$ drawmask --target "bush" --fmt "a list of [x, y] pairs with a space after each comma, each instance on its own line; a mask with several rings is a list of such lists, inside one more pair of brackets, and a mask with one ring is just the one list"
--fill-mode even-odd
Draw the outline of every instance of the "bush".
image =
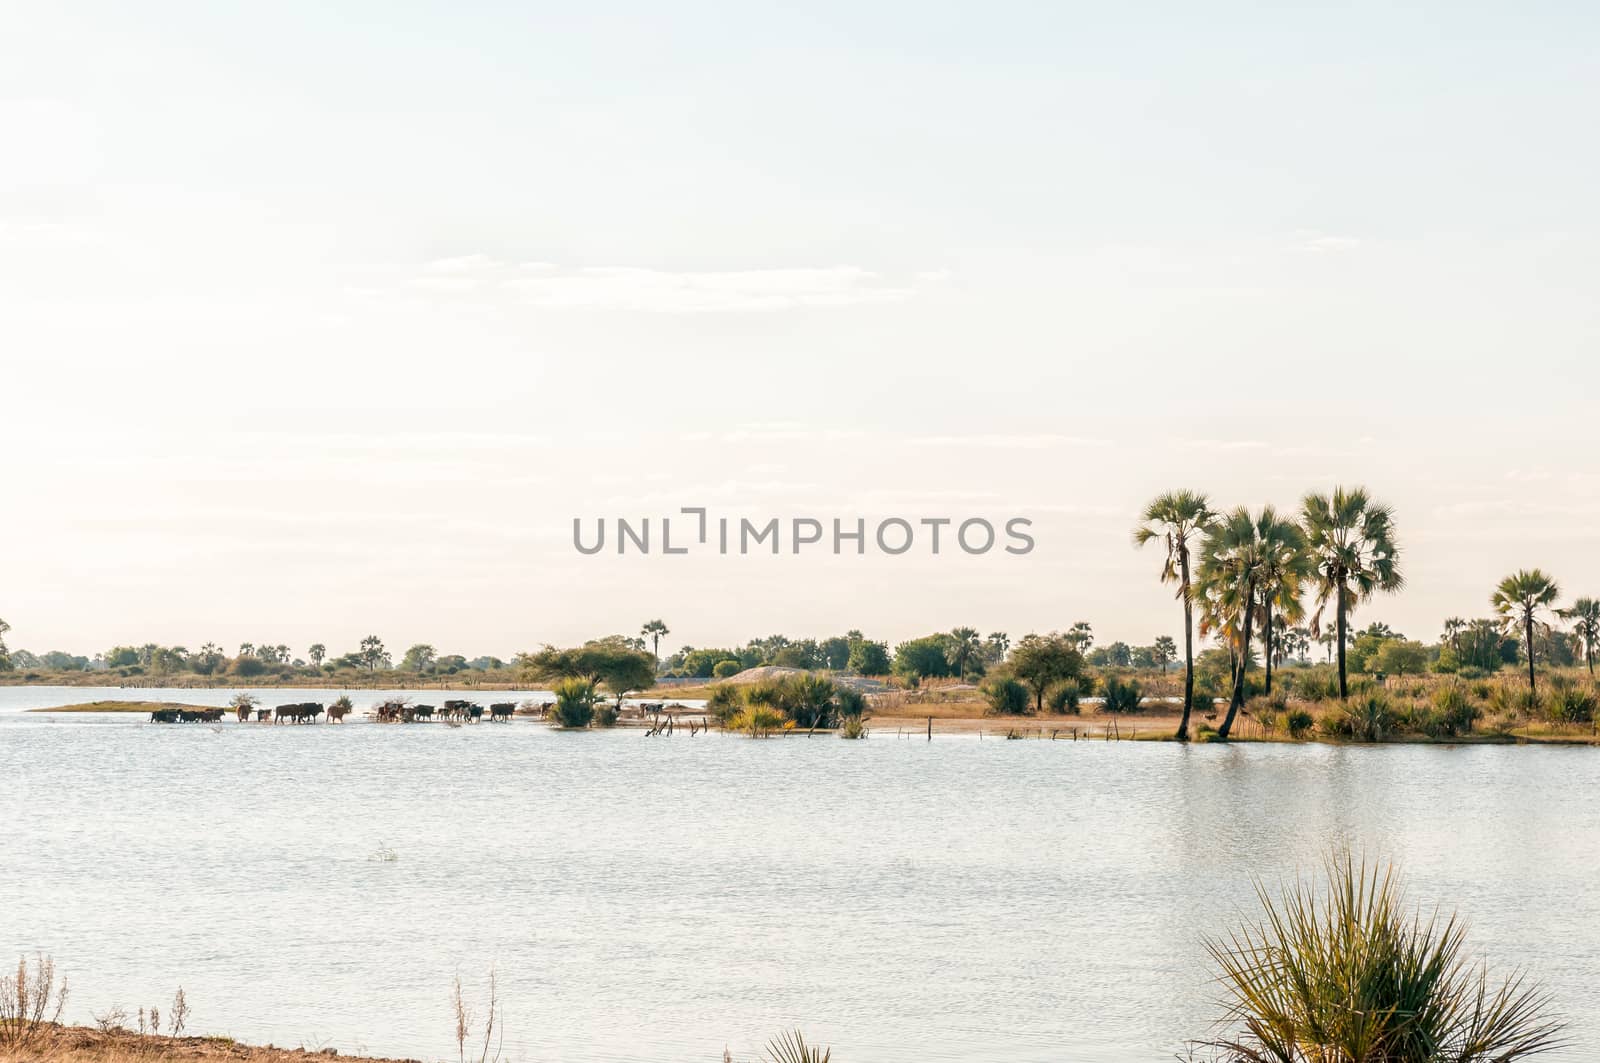
[[987, 715], [1027, 715], [1032, 707], [1032, 700], [1026, 686], [1010, 676], [990, 676], [980, 684], [979, 689], [986, 703]]
[[1594, 722], [1596, 715], [1596, 694], [1593, 690], [1563, 677], [1558, 677], [1551, 681], [1544, 698], [1545, 712], [1551, 721], [1562, 724], [1588, 724]]
[[807, 728], [824, 728], [832, 726], [837, 715], [836, 697], [838, 688], [832, 681], [809, 673], [801, 673], [765, 680], [745, 688], [745, 699], [748, 705], [768, 707], [781, 713], [797, 726]]
[[619, 710], [615, 704], [607, 702], [598, 704], [595, 707], [592, 720], [593, 726], [604, 728], [610, 728], [616, 725], [619, 715]]
[[1369, 693], [1324, 716], [1319, 723], [1325, 734], [1365, 742], [1382, 742], [1388, 736], [1394, 726], [1394, 718], [1389, 698], [1381, 693]]
[[593, 722], [598, 697], [596, 685], [592, 680], [576, 677], [570, 677], [558, 681], [551, 687], [557, 701], [552, 705], [549, 715], [552, 723], [562, 728], [586, 728]]
[[1315, 724], [1315, 720], [1312, 714], [1304, 708], [1295, 708], [1287, 712], [1284, 717], [1284, 722], [1289, 735], [1295, 739], [1300, 739], [1307, 735]]
[[1255, 1061], [1339, 1060], [1348, 1063], [1481, 1063], [1516, 1060], [1556, 1046], [1562, 1025], [1546, 1017], [1548, 997], [1516, 972], [1493, 985], [1486, 967], [1466, 954], [1464, 922], [1405, 910], [1403, 893], [1393, 869], [1359, 864], [1347, 854], [1328, 858], [1325, 883], [1297, 882], [1273, 900], [1258, 883], [1264, 918], [1206, 943], [1227, 997], [1226, 1021], [1244, 1028], [1203, 1046], [1222, 1050], [1228, 1059]]
[[737, 674], [743, 670], [739, 661], [726, 659], [717, 663], [712, 669], [712, 676], [717, 679], [724, 679]]
[[859, 690], [848, 686], [838, 686], [834, 695], [835, 707], [842, 726], [849, 723], [853, 719], [859, 722], [867, 711], [867, 699]]
[[1432, 737], [1455, 737], [1459, 735], [1470, 733], [1480, 714], [1478, 707], [1474, 704], [1465, 686], [1459, 682], [1451, 682], [1439, 686], [1433, 693], [1431, 710], [1423, 714], [1421, 730]]
[[1136, 712], [1140, 707], [1143, 697], [1139, 683], [1135, 680], [1125, 679], [1115, 676], [1107, 676], [1103, 683], [1103, 711], [1111, 713]]
[[722, 684], [713, 688], [706, 705], [706, 712], [726, 727], [730, 720], [746, 706], [741, 687], [729, 684]]
[[753, 737], [763, 737], [775, 730], [793, 726], [780, 711], [762, 705], [753, 705], [738, 712], [729, 722], [730, 729], [747, 732]]
[[845, 717], [839, 731], [840, 738], [853, 740], [864, 739], [868, 733], [868, 729], [862, 716], [858, 714]]
[[1046, 694], [1046, 704], [1052, 713], [1078, 715], [1080, 711], [1080, 703], [1083, 692], [1079, 682], [1075, 680], [1067, 680], [1050, 687]]

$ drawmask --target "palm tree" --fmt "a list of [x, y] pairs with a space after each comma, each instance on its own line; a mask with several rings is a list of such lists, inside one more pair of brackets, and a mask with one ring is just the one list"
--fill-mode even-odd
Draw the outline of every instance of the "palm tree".
[[1275, 653], [1274, 642], [1281, 628], [1305, 615], [1301, 600], [1304, 584], [1312, 572], [1303, 534], [1295, 522], [1278, 516], [1272, 506], [1265, 506], [1257, 519], [1256, 526], [1260, 564], [1257, 588], [1260, 629], [1265, 669], [1264, 693], [1270, 694], [1272, 689], [1272, 670]]
[[326, 655], [326, 648], [324, 644], [316, 643], [310, 646], [308, 650], [308, 656], [313, 666], [319, 668]]
[[1218, 732], [1218, 738], [1227, 739], [1239, 708], [1243, 705], [1253, 622], [1258, 609], [1265, 568], [1264, 556], [1270, 549], [1261, 536], [1262, 529], [1274, 526], [1278, 519], [1269, 506], [1258, 518], [1253, 518], [1245, 507], [1238, 507], [1226, 514], [1212, 529], [1206, 540], [1196, 574], [1196, 582], [1201, 598], [1207, 605], [1205, 625], [1218, 628], [1235, 653], [1232, 690], [1227, 714]]
[[994, 659], [994, 663], [998, 664], [1004, 662], [1011, 641], [1008, 633], [997, 631], [989, 634], [987, 641], [990, 653]]
[[1073, 624], [1067, 635], [1068, 639], [1072, 641], [1079, 653], [1086, 654], [1092, 645], [1094, 640], [1091, 623], [1087, 621], [1078, 621]]
[[1197, 545], [1217, 518], [1204, 494], [1186, 490], [1166, 492], [1152, 500], [1145, 509], [1140, 526], [1134, 531], [1134, 541], [1138, 547], [1158, 538], [1164, 542], [1166, 555], [1160, 577], [1162, 583], [1178, 583], [1177, 597], [1183, 604], [1184, 628], [1185, 677], [1183, 711], [1176, 737], [1180, 741], [1188, 741], [1188, 728], [1193, 706], [1193, 589], [1191, 575], [1191, 547]]
[[641, 630], [641, 635], [651, 640], [653, 653], [659, 663], [659, 642], [662, 637], [671, 633], [662, 619], [653, 619], [644, 624]]
[[1460, 617], [1450, 617], [1444, 621], [1444, 640], [1456, 655], [1458, 663], [1461, 655], [1461, 649], [1459, 643], [1459, 638], [1462, 632], [1466, 630], [1468, 625], [1466, 620]]
[[1491, 599], [1491, 603], [1502, 619], [1502, 628], [1508, 636], [1520, 634], [1525, 642], [1531, 695], [1536, 695], [1534, 634], [1536, 626], [1548, 628], [1548, 623], [1538, 619], [1560, 595], [1555, 581], [1537, 568], [1532, 570], [1521, 570], [1501, 581]]
[[1564, 619], [1575, 621], [1574, 634], [1579, 640], [1588, 669], [1592, 676], [1594, 671], [1594, 660], [1596, 647], [1600, 642], [1600, 601], [1590, 598], [1584, 597], [1576, 600], [1571, 608], [1557, 611], [1557, 615]]
[[1331, 495], [1311, 493], [1302, 502], [1302, 525], [1319, 590], [1312, 626], [1313, 634], [1319, 631], [1322, 611], [1332, 598], [1335, 606], [1340, 700], [1348, 697], [1346, 658], [1348, 613], [1357, 605], [1379, 591], [1392, 592], [1403, 587], [1403, 577], [1398, 566], [1399, 552], [1395, 539], [1392, 509], [1373, 500], [1363, 488], [1336, 488]]
[[1163, 635], [1157, 637], [1152, 645], [1152, 653], [1161, 668], [1163, 677], [1167, 664], [1176, 658], [1176, 644], [1170, 636]]
[[982, 647], [978, 630], [968, 627], [958, 627], [949, 634], [949, 643], [946, 650], [946, 658], [958, 679], [965, 675], [968, 663], [981, 654]]

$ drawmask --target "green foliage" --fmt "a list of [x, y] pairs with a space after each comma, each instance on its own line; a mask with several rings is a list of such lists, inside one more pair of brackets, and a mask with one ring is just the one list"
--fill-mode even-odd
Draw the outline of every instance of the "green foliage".
[[1102, 685], [1102, 693], [1103, 697], [1102, 710], [1111, 713], [1120, 713], [1137, 711], [1140, 707], [1143, 697], [1140, 685], [1137, 681], [1113, 675], [1105, 678]]
[[594, 681], [585, 677], [570, 676], [553, 683], [552, 690], [556, 699], [549, 712], [550, 721], [561, 728], [587, 728], [594, 718], [598, 694]]
[[1455, 737], [1469, 733], [1481, 713], [1465, 685], [1459, 681], [1451, 681], [1440, 685], [1433, 691], [1430, 709], [1414, 721], [1414, 726], [1431, 737]]
[[610, 728], [615, 726], [618, 720], [620, 712], [618, 705], [602, 702], [595, 705], [592, 721], [593, 726], [603, 728]]
[[1009, 675], [990, 675], [979, 684], [980, 693], [986, 703], [986, 713], [990, 715], [1018, 715], [1027, 714], [1031, 707], [1030, 696], [1027, 687]]
[[720, 684], [713, 688], [706, 704], [706, 712], [726, 727], [732, 718], [744, 708], [746, 704], [742, 688], [731, 684]]
[[711, 675], [718, 679], [725, 679], [737, 674], [743, 670], [740, 662], [736, 659], [725, 659], [717, 662], [712, 668]]
[[1045, 694], [1056, 684], [1069, 680], [1085, 681], [1087, 677], [1086, 663], [1070, 637], [1059, 633], [1052, 633], [1046, 636], [1030, 634], [1022, 639], [1011, 652], [1008, 665], [1013, 675], [1027, 686], [1034, 696], [1036, 710], [1042, 711]]
[[1564, 677], [1552, 681], [1544, 697], [1545, 713], [1551, 721], [1563, 724], [1592, 724], [1596, 717], [1597, 704], [1596, 691], [1591, 687], [1580, 684]]
[[590, 641], [579, 647], [563, 649], [548, 645], [535, 653], [519, 655], [516, 663], [524, 674], [535, 680], [577, 677], [591, 678], [619, 698], [630, 691], [646, 688], [655, 681], [656, 661], [652, 653], [634, 648], [631, 641], [621, 636], [612, 636], [604, 639]]
[[795, 1030], [769, 1042], [767, 1049], [770, 1063], [830, 1063], [831, 1050], [807, 1044], [799, 1030]]
[[1315, 724], [1315, 719], [1309, 711], [1302, 707], [1296, 707], [1287, 711], [1283, 716], [1284, 725], [1291, 737], [1298, 740], [1304, 737], [1311, 731]]
[[923, 678], [937, 678], [951, 675], [952, 671], [948, 656], [951, 640], [949, 635], [941, 633], [901, 643], [895, 649], [892, 670], [895, 675]]
[[1425, 671], [1428, 663], [1428, 651], [1421, 642], [1402, 639], [1392, 639], [1384, 641], [1368, 664], [1367, 670], [1395, 676], [1416, 675]]
[[746, 688], [745, 698], [749, 705], [770, 707], [781, 713], [799, 728], [824, 728], [833, 726], [838, 716], [838, 706], [836, 700], [838, 689], [831, 680], [808, 673], [799, 673], [761, 681]]
[[850, 646], [847, 664], [849, 670], [864, 676], [881, 676], [889, 674], [891, 670], [891, 661], [886, 643], [861, 639], [853, 641]]
[[719, 675], [719, 666], [725, 662], [731, 662], [732, 670], [722, 674], [735, 674], [743, 668], [739, 655], [732, 650], [712, 648], [697, 648], [686, 651], [682, 656], [679, 669], [682, 674], [697, 678], [707, 678]]
[[1241, 1063], [1507, 1063], [1557, 1046], [1561, 1025], [1547, 1017], [1548, 997], [1517, 972], [1492, 984], [1487, 968], [1466, 956], [1464, 924], [1457, 918], [1405, 911], [1403, 893], [1392, 869], [1355, 861], [1347, 854], [1328, 858], [1324, 883], [1296, 882], [1274, 899], [1258, 884], [1263, 917], [1207, 944], [1229, 1002], [1224, 1023], [1234, 1031], [1208, 1044]]
[[1080, 710], [1080, 700], [1087, 691], [1083, 688], [1085, 683], [1075, 679], [1068, 679], [1052, 685], [1046, 693], [1046, 705], [1052, 713], [1077, 715]]
[[789, 723], [783, 714], [775, 709], [764, 705], [751, 705], [742, 709], [729, 720], [728, 727], [732, 730], [748, 732], [753, 737], [762, 737], [782, 728]]
[[1347, 704], [1323, 717], [1321, 724], [1324, 731], [1333, 736], [1364, 742], [1382, 742], [1393, 732], [1396, 721], [1389, 698], [1381, 693], [1373, 692], [1354, 698]]
[[234, 659], [229, 669], [232, 674], [246, 678], [260, 676], [266, 671], [266, 666], [261, 659], [254, 656], [241, 656]]
[[839, 736], [844, 739], [857, 740], [867, 738], [868, 728], [864, 719], [861, 715], [845, 716], [839, 728]]

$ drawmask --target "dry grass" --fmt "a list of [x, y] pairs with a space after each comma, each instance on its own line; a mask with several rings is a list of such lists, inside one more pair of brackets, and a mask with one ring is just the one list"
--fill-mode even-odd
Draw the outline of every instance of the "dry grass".
[[[100, 1030], [87, 1027], [52, 1026], [45, 1027], [27, 1046], [0, 1045], [0, 1063], [334, 1063], [352, 1058], [340, 1056], [336, 1051], [312, 1051], [243, 1045], [223, 1037], [179, 1037], [142, 1034], [125, 1030]], [[369, 1063], [413, 1063], [417, 1062], [372, 1059]]]

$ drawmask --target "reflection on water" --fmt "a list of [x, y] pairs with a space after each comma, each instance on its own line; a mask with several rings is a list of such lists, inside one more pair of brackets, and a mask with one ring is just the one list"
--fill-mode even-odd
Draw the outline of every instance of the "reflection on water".
[[[1027, 741], [794, 738], [761, 742], [719, 735], [646, 739], [637, 731], [564, 735], [522, 719], [509, 726], [147, 725], [142, 717], [21, 715], [13, 709], [121, 696], [224, 704], [231, 691], [0, 691], [0, 954], [46, 948], [73, 981], [72, 1014], [166, 1002], [181, 982], [199, 1030], [253, 1040], [440, 1058], [454, 1055], [447, 993], [458, 970], [471, 989], [494, 964], [505, 1003], [509, 1059], [667, 1060], [754, 1056], [768, 1035], [797, 1024], [853, 1061], [1168, 1060], [1214, 1014], [1199, 939], [1252, 905], [1250, 876], [1288, 874], [1340, 839], [1402, 858], [1416, 899], [1462, 907], [1491, 958], [1534, 968], [1574, 1026], [1574, 1046], [1550, 1060], [1595, 1058], [1600, 1000], [1600, 757], [1595, 750], [1522, 747], [1192, 746]], [[300, 692], [264, 691], [264, 702], [306, 700]], [[356, 693], [358, 711], [384, 695]]]

